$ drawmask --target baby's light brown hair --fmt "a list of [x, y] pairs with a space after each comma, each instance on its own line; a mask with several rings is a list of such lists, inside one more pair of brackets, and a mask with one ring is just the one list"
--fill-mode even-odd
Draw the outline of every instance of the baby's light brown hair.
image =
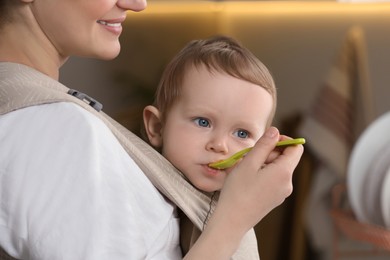
[[272, 76], [267, 68], [255, 55], [232, 38], [224, 36], [216, 36], [203, 40], [194, 40], [188, 43], [171, 61], [166, 67], [163, 73], [156, 92], [154, 106], [158, 108], [161, 114], [163, 124], [165, 122], [166, 116], [173, 104], [180, 98], [182, 82], [188, 69], [193, 67], [197, 68], [203, 65], [211, 72], [225, 73], [236, 78], [258, 85], [266, 90], [272, 96], [273, 102], [273, 107], [267, 123], [268, 127], [271, 125], [276, 109], [276, 87]]

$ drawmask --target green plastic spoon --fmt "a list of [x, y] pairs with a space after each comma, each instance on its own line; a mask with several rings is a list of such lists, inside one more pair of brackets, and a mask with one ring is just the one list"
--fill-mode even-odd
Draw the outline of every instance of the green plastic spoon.
[[[242, 150], [234, 154], [230, 157], [224, 160], [219, 161], [211, 163], [208, 165], [209, 167], [222, 170], [222, 169], [226, 169], [231, 167], [235, 165], [239, 159], [240, 159], [252, 149], [254, 147], [250, 147]], [[297, 139], [292, 139], [280, 141], [276, 144], [276, 147], [294, 145], [301, 144], [305, 144], [305, 141], [306, 142], [304, 138], [295, 138]]]

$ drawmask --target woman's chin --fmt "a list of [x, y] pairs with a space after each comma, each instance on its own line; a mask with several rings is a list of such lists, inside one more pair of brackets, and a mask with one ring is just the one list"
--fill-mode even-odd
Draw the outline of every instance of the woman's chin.
[[111, 60], [115, 58], [119, 55], [120, 51], [120, 48], [117, 49], [119, 50], [112, 50], [112, 49], [105, 52], [103, 52], [97, 57], [95, 58], [98, 58], [102, 60]]
[[115, 43], [110, 42], [110, 43], [100, 47], [96, 49], [89, 55], [92, 58], [103, 60], [111, 60], [115, 58], [119, 55], [121, 48], [119, 42], [113, 42]]

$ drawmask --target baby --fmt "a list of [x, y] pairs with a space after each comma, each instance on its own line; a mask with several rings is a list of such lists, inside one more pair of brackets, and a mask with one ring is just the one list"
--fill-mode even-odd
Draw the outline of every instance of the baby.
[[219, 170], [208, 167], [209, 163], [225, 159], [241, 149], [253, 146], [271, 124], [276, 108], [276, 90], [274, 81], [268, 69], [247, 49], [231, 38], [223, 36], [218, 36], [203, 40], [195, 40], [186, 45], [173, 59], [167, 66], [163, 74], [156, 93], [154, 104], [146, 107], [143, 114], [145, 132], [150, 144], [157, 149], [174, 165], [184, 174], [195, 187], [206, 192], [213, 192], [221, 189], [229, 170]]

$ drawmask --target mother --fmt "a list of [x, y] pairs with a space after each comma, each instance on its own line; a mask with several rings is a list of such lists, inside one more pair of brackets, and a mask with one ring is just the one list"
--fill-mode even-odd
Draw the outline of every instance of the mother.
[[191, 233], [182, 232], [182, 249], [179, 244], [179, 228], [176, 205], [186, 214], [181, 223], [193, 223], [196, 227], [192, 231], [200, 229], [208, 210], [204, 205], [212, 204], [208, 195], [196, 190], [162, 158], [133, 135], [122, 128], [101, 112], [97, 102], [77, 92], [71, 92], [84, 101], [67, 94], [70, 90], [58, 82], [60, 68], [71, 55], [84, 56], [102, 59], [111, 59], [117, 56], [120, 50], [119, 38], [127, 11], [142, 11], [146, 6], [146, 0], [0, 0], [0, 239], [0, 247], [12, 257], [20, 259], [84, 259], [181, 259], [184, 252], [186, 259], [228, 259], [235, 254], [247, 232], [271, 210], [282, 202], [292, 191], [292, 174], [303, 152], [302, 146], [289, 147], [280, 154], [271, 151], [280, 137], [276, 128], [270, 128], [243, 162], [230, 174], [220, 195], [219, 202], [203, 231], [189, 240], [184, 238]]

